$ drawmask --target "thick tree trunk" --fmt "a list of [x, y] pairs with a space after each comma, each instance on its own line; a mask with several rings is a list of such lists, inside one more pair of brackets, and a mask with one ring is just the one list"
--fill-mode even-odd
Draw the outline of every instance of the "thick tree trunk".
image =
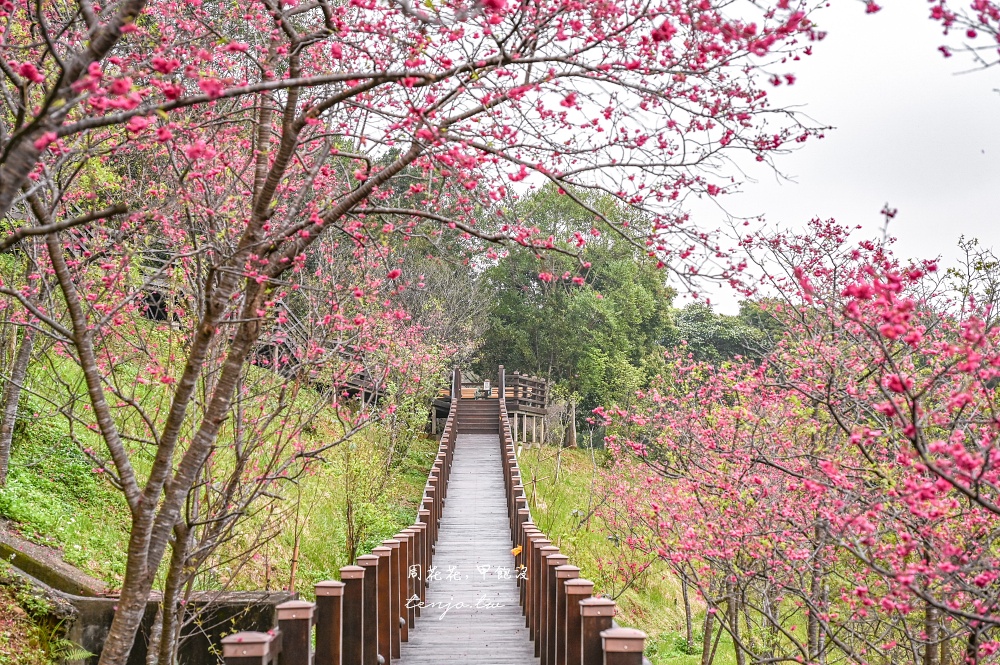
[[[175, 530], [176, 536], [173, 546], [161, 607], [163, 619], [159, 643], [155, 645], [158, 657], [155, 665], [171, 665], [177, 662], [176, 655], [178, 646], [177, 637], [184, 618], [184, 609], [179, 602], [181, 589], [186, 581], [185, 566], [190, 545], [189, 534], [186, 524]], [[151, 640], [150, 651], [154, 648]]]
[[925, 637], [926, 643], [923, 655], [923, 665], [940, 665], [939, 613], [937, 609], [928, 602], [925, 609]]
[[17, 416], [19, 399], [26, 376], [33, 348], [35, 333], [35, 329], [31, 327], [25, 327], [3, 396], [3, 414], [0, 423], [0, 485], [6, 485], [13, 434]]
[[714, 658], [713, 636], [715, 620], [715, 616], [710, 607], [706, 614], [703, 629], [702, 652], [701, 665], [711, 665]]
[[694, 652], [694, 643], [693, 629], [692, 612], [688, 589], [688, 585], [685, 578], [681, 575], [682, 595], [685, 617], [685, 628], [686, 652], [690, 654]]
[[740, 612], [740, 605], [737, 593], [737, 589], [735, 583], [729, 583], [727, 599], [727, 613], [729, 621], [729, 628], [733, 641], [736, 660], [736, 665], [746, 665], [746, 653], [742, 645], [739, 622]]

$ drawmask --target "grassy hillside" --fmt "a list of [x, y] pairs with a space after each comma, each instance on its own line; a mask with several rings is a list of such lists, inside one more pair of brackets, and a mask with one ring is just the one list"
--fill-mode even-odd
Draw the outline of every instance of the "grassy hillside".
[[[588, 449], [560, 449], [547, 447], [522, 450], [519, 458], [522, 476], [533, 517], [573, 564], [580, 567], [582, 576], [595, 582], [595, 592], [605, 594], [615, 599], [619, 608], [619, 624], [644, 630], [648, 634], [647, 653], [654, 665], [700, 665], [704, 605], [692, 594], [694, 633], [694, 649], [689, 653], [685, 637], [685, 618], [680, 583], [661, 561], [655, 561], [633, 580], [624, 581], [618, 571], [621, 567], [638, 566], [648, 562], [617, 543], [615, 537], [600, 518], [600, 497], [595, 483], [605, 459], [603, 451]], [[736, 661], [729, 636], [723, 635], [716, 650], [714, 665], [731, 665]]]
[[[65, 419], [36, 397], [24, 392], [21, 401], [7, 486], [0, 488], [0, 517], [29, 540], [58, 549], [64, 560], [107, 582], [112, 590], [120, 585], [124, 573], [129, 514], [121, 494], [97, 473], [71, 436]], [[281, 485], [279, 509], [254, 518], [248, 528], [272, 530], [276, 535], [261, 550], [238, 565], [223, 567], [202, 578], [201, 584], [207, 588], [259, 589], [288, 587], [294, 550], [298, 541], [297, 589], [307, 590], [313, 581], [330, 577], [348, 561], [345, 551], [345, 473], [343, 456], [335, 449], [296, 482]], [[405, 453], [395, 461], [382, 490], [362, 505], [356, 521], [363, 522], [367, 535], [358, 546], [361, 555], [412, 522], [438, 444], [411, 431]], [[351, 444], [355, 455], [370, 457], [381, 435], [374, 427], [358, 436]], [[33, 389], [44, 392], [45, 368], [32, 368]], [[318, 438], [332, 435], [322, 425], [311, 435]]]

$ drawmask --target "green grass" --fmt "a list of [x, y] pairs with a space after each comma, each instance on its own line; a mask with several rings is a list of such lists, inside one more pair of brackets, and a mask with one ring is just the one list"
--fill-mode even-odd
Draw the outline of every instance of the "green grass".
[[[65, 418], [51, 410], [43, 400], [26, 392], [22, 394], [7, 485], [0, 489], [0, 517], [10, 520], [22, 535], [38, 543], [61, 549], [64, 560], [107, 582], [112, 589], [119, 587], [125, 570], [129, 522], [128, 508], [120, 492], [93, 470], [93, 466], [70, 435]], [[301, 530], [297, 589], [309, 593], [313, 582], [335, 577], [340, 567], [346, 565], [342, 467], [335, 449], [327, 457], [329, 462], [316, 463], [297, 485], [281, 485], [281, 509], [269, 517], [269, 523], [252, 519], [244, 528], [276, 530], [279, 535], [243, 564], [227, 566], [199, 579], [201, 588], [271, 589], [288, 587], [296, 530]], [[365, 553], [412, 522], [438, 445], [432, 440], [417, 436], [394, 470], [385, 491], [364, 508], [370, 536], [361, 544], [359, 554]], [[372, 445], [380, 434], [374, 428], [360, 434], [352, 445]], [[32, 367], [32, 379], [37, 390], [47, 370], [43, 366]], [[96, 436], [84, 431], [86, 445], [100, 446]], [[72, 378], [73, 365], [60, 363], [59, 371]], [[328, 429], [321, 425], [312, 437], [332, 436]], [[297, 520], [293, 508], [301, 493], [301, 504]], [[222, 548], [220, 560], [230, 552]], [[142, 475], [142, 460], [136, 466]]]
[[[299, 565], [295, 588], [308, 597], [312, 597], [312, 587], [315, 582], [339, 578], [338, 569], [350, 563], [346, 551], [346, 533], [342, 482], [344, 470], [336, 456], [332, 454], [330, 462], [322, 465], [301, 483], [303, 503], [298, 522], [300, 530]], [[365, 554], [414, 522], [429, 470], [437, 453], [437, 442], [428, 438], [419, 438], [414, 442], [393, 472], [385, 492], [363, 508], [370, 535], [360, 543], [358, 554]], [[291, 558], [295, 541], [295, 522], [290, 518], [289, 525], [274, 544], [269, 557], [272, 568], [272, 587], [285, 587], [290, 576]], [[259, 583], [263, 574], [259, 557], [254, 565], [247, 567], [240, 585], [246, 587], [249, 580]], [[373, 430], [362, 437], [378, 436]], [[367, 441], [363, 440], [354, 445], [364, 446]]]
[[[595, 592], [615, 598], [619, 611], [618, 622], [624, 626], [639, 628], [647, 633], [646, 654], [655, 665], [701, 665], [701, 634], [705, 613], [704, 604], [692, 597], [695, 636], [694, 653], [685, 653], [687, 646], [684, 637], [684, 613], [680, 584], [663, 563], [655, 560], [632, 584], [625, 584], [615, 571], [618, 564], [637, 564], [648, 560], [615, 543], [599, 515], [600, 496], [597, 485], [598, 476], [605, 459], [603, 451], [586, 449], [561, 449], [547, 447], [522, 450], [519, 461], [532, 515], [541, 528], [570, 559], [571, 564], [581, 567], [581, 576], [595, 582]], [[714, 665], [730, 665], [736, 663], [733, 645], [728, 635], [723, 634], [716, 650]]]
[[46, 414], [36, 400], [24, 394], [15, 431], [7, 485], [0, 490], [0, 515], [12, 521], [24, 536], [36, 542], [62, 549], [64, 560], [114, 585], [120, 584], [125, 568], [125, 545], [128, 535], [129, 512], [121, 494], [95, 473], [90, 462], [68, 435], [62, 417]]

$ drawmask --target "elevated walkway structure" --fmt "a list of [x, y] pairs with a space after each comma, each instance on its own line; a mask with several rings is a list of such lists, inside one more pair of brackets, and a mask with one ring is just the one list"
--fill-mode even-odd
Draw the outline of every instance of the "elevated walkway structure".
[[316, 603], [295, 600], [278, 606], [278, 628], [267, 632], [237, 633], [222, 640], [226, 665], [392, 665], [434, 665], [446, 663], [472, 663], [482, 665], [643, 665], [644, 633], [614, 625], [615, 601], [594, 595], [594, 583], [580, 578], [580, 572], [534, 523], [521, 480], [507, 404], [505, 378], [501, 366], [495, 393], [464, 398], [460, 374], [454, 371], [449, 412], [416, 523], [340, 572], [340, 580], [316, 584]]

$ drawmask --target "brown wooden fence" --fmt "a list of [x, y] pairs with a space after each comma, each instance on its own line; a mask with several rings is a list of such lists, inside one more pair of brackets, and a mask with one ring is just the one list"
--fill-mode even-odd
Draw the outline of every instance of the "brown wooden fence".
[[[500, 401], [500, 442], [509, 510], [511, 535], [515, 554], [515, 565], [526, 574], [519, 575], [523, 613], [541, 665], [642, 665], [645, 661], [643, 653], [646, 634], [638, 630], [619, 627], [613, 622], [617, 603], [610, 599], [594, 595], [594, 583], [580, 577], [580, 568], [574, 565], [533, 521], [521, 477], [505, 400]], [[504, 369], [500, 367], [500, 384], [503, 389], [506, 383]]]
[[[315, 585], [316, 602], [291, 601], [278, 606], [277, 626], [269, 632], [241, 632], [223, 639], [223, 654], [227, 665], [388, 665], [400, 657], [400, 643], [408, 641], [411, 630], [417, 629], [420, 610], [407, 600], [425, 600], [426, 576], [409, 572], [428, 570], [432, 563], [457, 438], [456, 415], [460, 399], [453, 398], [435, 462], [432, 467], [416, 522], [350, 566], [340, 569], [340, 581], [324, 581]], [[540, 665], [644, 665], [645, 632], [619, 627], [614, 623], [615, 601], [595, 595], [593, 582], [580, 578], [580, 569], [572, 564], [533, 522], [520, 475], [505, 399], [500, 399], [497, 431], [502, 463], [514, 563], [517, 567], [521, 609]], [[502, 366], [498, 378], [500, 396], [509, 393]], [[457, 370], [453, 376], [452, 395], [461, 394], [461, 377]], [[441, 662], [449, 662], [443, 653]]]

